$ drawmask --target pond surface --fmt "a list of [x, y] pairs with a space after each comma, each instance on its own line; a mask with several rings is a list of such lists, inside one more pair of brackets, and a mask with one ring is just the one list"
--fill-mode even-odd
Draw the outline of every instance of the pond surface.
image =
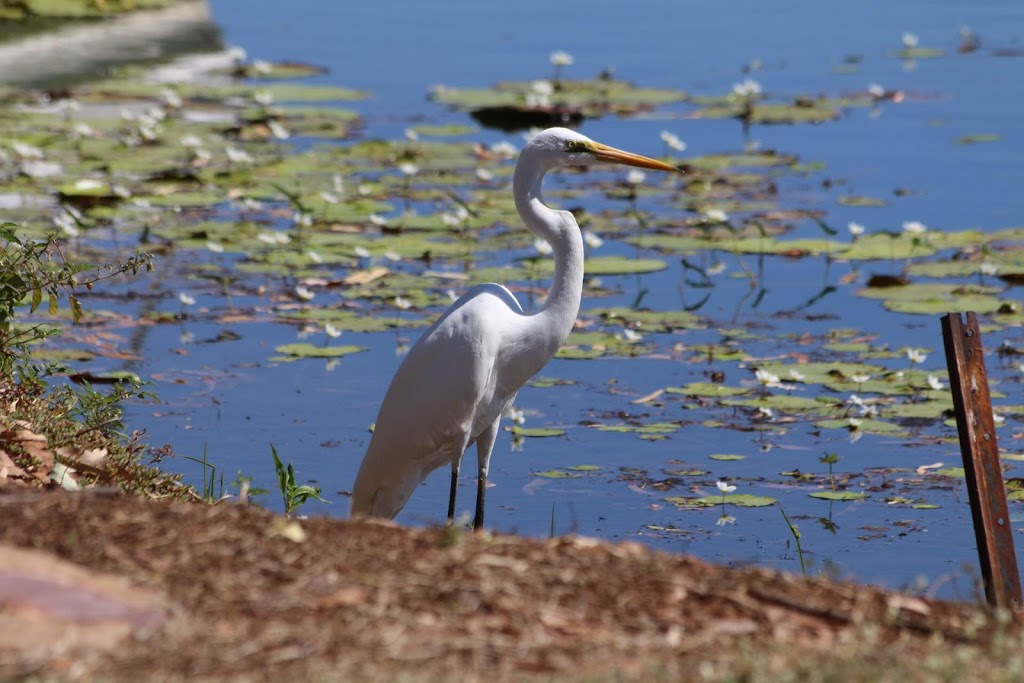
[[[589, 255], [661, 260], [657, 272], [601, 275], [588, 281], [580, 319], [602, 338], [578, 337], [516, 399], [527, 428], [554, 428], [565, 434], [546, 438], [500, 436], [492, 459], [487, 521], [493, 529], [539, 536], [568, 532], [641, 542], [723, 563], [755, 563], [799, 572], [801, 560], [779, 506], [799, 528], [807, 571], [928, 590], [947, 597], [973, 597], [977, 558], [962, 479], [956, 430], [943, 411], [949, 398], [938, 312], [981, 307], [987, 348], [1005, 351], [988, 357], [1009, 477], [1018, 477], [1024, 417], [1020, 289], [999, 275], [1024, 273], [1022, 253], [1022, 36], [1024, 7], [1008, 0], [978, 4], [948, 2], [863, 3], [855, 7], [791, 2], [711, 4], [665, 2], [515, 3], [437, 2], [293, 3], [224, 0], [210, 4], [227, 44], [242, 46], [253, 60], [310, 62], [330, 71], [303, 82], [366, 90], [369, 99], [345, 103], [362, 121], [338, 146], [379, 139], [405, 145], [405, 130], [415, 126], [472, 126], [452, 141], [523, 145], [521, 134], [482, 129], [464, 112], [427, 99], [431, 85], [473, 88], [552, 77], [549, 53], [563, 49], [575, 57], [564, 77], [589, 80], [611, 66], [617, 79], [719, 100], [747, 77], [759, 81], [765, 100], [853, 97], [837, 120], [814, 124], [744, 126], [735, 118], [700, 117], [693, 100], [669, 103], [634, 115], [586, 120], [580, 131], [605, 143], [653, 156], [669, 153], [659, 134], [669, 130], [687, 143], [677, 162], [749, 151], [749, 166], [731, 156], [732, 175], [686, 197], [677, 181], [648, 175], [632, 200], [621, 169], [550, 178], [550, 199], [586, 211], [604, 242]], [[130, 405], [127, 422], [178, 453], [161, 465], [201, 485], [201, 467], [181, 456], [207, 457], [230, 481], [238, 471], [276, 490], [269, 443], [332, 503], [308, 503], [305, 513], [347, 515], [349, 490], [385, 389], [406, 348], [444, 304], [447, 290], [465, 291], [474, 269], [519, 265], [512, 283], [523, 304], [535, 305], [548, 284], [531, 242], [507, 205], [486, 208], [499, 216], [482, 233], [503, 245], [452, 258], [388, 260], [386, 234], [367, 255], [320, 270], [328, 281], [381, 266], [416, 278], [436, 270], [425, 300], [404, 311], [386, 294], [343, 300], [364, 315], [395, 322], [392, 330], [344, 332], [337, 341], [283, 319], [285, 313], [342, 305], [335, 287], [316, 287], [313, 301], [281, 303], [306, 275], [253, 271], [224, 287], [212, 275], [251, 260], [242, 248], [210, 253], [200, 239], [159, 256], [157, 282], [142, 282], [150, 302], [108, 304], [125, 313], [181, 312], [181, 320], [122, 333], [141, 361], [92, 360], [92, 370], [130, 369], [151, 382], [158, 401]], [[445, 513], [449, 477], [443, 469], [419, 489], [398, 519], [407, 524], [439, 524]], [[355, 344], [368, 350], [341, 360], [273, 360], [299, 335], [316, 346]], [[452, 209], [425, 189], [389, 205], [388, 220]], [[779, 504], [762, 507], [716, 506], [719, 479]], [[371, 178], [398, 193], [403, 181], [395, 168], [364, 172], [347, 168], [346, 189]], [[932, 292], [869, 287], [869, 276], [905, 273], [913, 285], [935, 286]], [[904, 31], [942, 55], [905, 60]], [[278, 198], [273, 219], [256, 219], [276, 230], [290, 230], [289, 207]], [[248, 209], [224, 205], [205, 220], [245, 222]], [[469, 200], [472, 166], [460, 161], [455, 189]], [[815, 376], [807, 362], [869, 364]], [[464, 474], [458, 509], [472, 510], [475, 482]], [[958, 54], [965, 25], [982, 38], [979, 50]], [[861, 254], [834, 251], [873, 240], [886, 245]], [[491, 183], [507, 196], [508, 160]], [[288, 142], [295, 152], [318, 148], [310, 136]], [[775, 168], [759, 151], [771, 150], [791, 160]], [[835, 501], [810, 496], [834, 490], [859, 496]], [[806, 240], [798, 250], [775, 249], [782, 240]], [[729, 226], [716, 225], [713, 209], [727, 211]], [[177, 301], [182, 290], [197, 299], [188, 309]], [[907, 349], [922, 349], [927, 358], [911, 363]], [[865, 414], [852, 393], [881, 411]], [[866, 226], [859, 238], [847, 230], [850, 221]], [[885, 94], [871, 101], [870, 84], [880, 84]], [[663, 314], [640, 320], [629, 308]], [[279, 507], [276, 491], [259, 502]], [[824, 455], [836, 454], [832, 479]], [[734, 401], [714, 386], [735, 389]], [[808, 211], [837, 233], [826, 233]]]

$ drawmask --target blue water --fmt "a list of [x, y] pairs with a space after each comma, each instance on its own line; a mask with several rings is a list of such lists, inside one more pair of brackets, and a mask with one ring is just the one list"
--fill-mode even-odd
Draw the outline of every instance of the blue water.
[[[827, 125], [755, 127], [750, 134], [760, 145], [826, 164], [824, 172], [780, 185], [782, 205], [825, 209], [834, 227], [855, 220], [875, 229], [897, 229], [904, 220], [917, 220], [939, 230], [996, 229], [1019, 224], [1024, 211], [1024, 162], [1021, 156], [1024, 58], [993, 57], [990, 47], [1018, 47], [1024, 26], [1024, 6], [1012, 1], [865, 3], [756, 2], [708, 3], [676, 2], [389, 2], [351, 3], [221, 0], [210, 3], [227, 43], [244, 47], [253, 59], [308, 61], [331, 69], [319, 81], [367, 90], [373, 97], [353, 105], [366, 119], [365, 137], [397, 137], [414, 121], [469, 123], [468, 116], [446, 111], [425, 99], [430, 85], [483, 86], [499, 80], [549, 77], [548, 53], [561, 49], [575, 55], [567, 76], [585, 78], [611, 65], [620, 78], [699, 93], [720, 93], [745, 76], [741, 68], [758, 60], [763, 67], [751, 74], [772, 94], [860, 92], [873, 82], [912, 94], [905, 104], [883, 104], [878, 117], [861, 108]], [[659, 387], [704, 380], [707, 367], [675, 358], [586, 362], [554, 361], [540, 374], [578, 381], [572, 386], [524, 389], [517, 400], [532, 426], [567, 426], [565, 438], [524, 441], [522, 452], [512, 452], [507, 434], [496, 445], [488, 503], [489, 527], [540, 536], [571, 531], [614, 539], [645, 539], [656, 547], [729, 563], [755, 563], [799, 571], [797, 555], [777, 507], [733, 510], [736, 525], [715, 526], [720, 510], [676, 511], [651, 485], [678, 461], [711, 470], [700, 493], [712, 495], [715, 477], [744, 478], [746, 487], [794, 468], [820, 473], [822, 451], [841, 450], [839, 472], [959, 461], [955, 446], [917, 445], [871, 436], [851, 445], [842, 433], [811, 435], [809, 424], [777, 438], [690, 424], [666, 441], [647, 443], [633, 435], [596, 432], [578, 424], [623, 411], [676, 420], [692, 420], [677, 400], [657, 409], [628, 403]], [[395, 333], [346, 335], [345, 342], [369, 345], [370, 351], [329, 371], [316, 360], [268, 367], [274, 345], [294, 341], [294, 327], [245, 323], [228, 326], [243, 337], [229, 344], [181, 344], [183, 330], [200, 340], [214, 337], [225, 325], [188, 322], [185, 328], [157, 326], [145, 340], [143, 376], [155, 376], [160, 403], [131, 406], [129, 422], [184, 455], [207, 455], [231, 477], [239, 470], [273, 489], [268, 442], [295, 464], [300, 477], [319, 483], [332, 505], [308, 504], [305, 512], [346, 515], [349, 489], [388, 381], [398, 364]], [[834, 504], [808, 498], [804, 489], [763, 486], [758, 492], [776, 496], [803, 534], [803, 548], [812, 570], [899, 586], [914, 586], [921, 576], [941, 596], [970, 596], [976, 557], [965, 493], [958, 485], [943, 496], [941, 510], [889, 509], [877, 502]], [[850, 270], [850, 266], [765, 260], [766, 295], [757, 309], [740, 302], [744, 281], [724, 281], [701, 312], [726, 328], [754, 321], [783, 330], [795, 324], [772, 315], [797, 306]], [[688, 154], [735, 151], [746, 143], [738, 122], [688, 120], [684, 103], [639, 118], [587, 121], [584, 134], [649, 155], [660, 153], [659, 131], [672, 130], [689, 143]], [[815, 333], [852, 325], [877, 333], [880, 343], [929, 347], [929, 368], [943, 369], [938, 320], [885, 314], [879, 305], [843, 290], [815, 305], [814, 313], [842, 312], [843, 319], [795, 323]], [[619, 279], [622, 304], [648, 288], [645, 304], [660, 310], [681, 307], [679, 267], [649, 276]], [[441, 522], [449, 479], [443, 470], [421, 487], [399, 519], [407, 524]], [[907, 65], [885, 53], [899, 48], [903, 31], [916, 32], [922, 45], [946, 49], [946, 57]], [[602, 473], [578, 479], [546, 480], [531, 473], [581, 464], [601, 465]], [[966, 24], [982, 36], [984, 48], [973, 55], [957, 55], [958, 29]], [[837, 205], [840, 193], [885, 197], [889, 205], [875, 210]], [[710, 332], [658, 336], [658, 348], [718, 339]], [[1001, 135], [997, 144], [954, 146], [955, 138], [981, 132]], [[195, 463], [171, 459], [163, 464], [199, 481]], [[464, 477], [459, 510], [472, 509], [474, 482]], [[480, 129], [473, 139], [521, 142], [517, 137]], [[709, 453], [751, 453], [740, 463], [708, 460]], [[836, 71], [848, 54], [863, 58], [853, 75]], [[687, 533], [656, 532], [646, 525], [679, 527]], [[627, 476], [620, 468], [643, 469], [648, 479]], [[632, 248], [609, 243], [608, 252], [633, 253]], [[819, 523], [831, 511], [836, 534]], [[987, 338], [990, 347], [1020, 332]], [[844, 182], [824, 190], [823, 177]], [[607, 301], [584, 301], [584, 310]], [[880, 475], [860, 480], [879, 485]], [[686, 486], [667, 495], [688, 495]]]

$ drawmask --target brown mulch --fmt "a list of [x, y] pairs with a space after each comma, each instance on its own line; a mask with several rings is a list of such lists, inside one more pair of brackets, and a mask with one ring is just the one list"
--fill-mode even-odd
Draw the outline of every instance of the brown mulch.
[[[23, 629], [18, 623], [51, 623], [52, 640], [19, 647], [0, 637], [0, 677], [107, 680], [410, 680], [635, 679], [678, 680], [713, 675], [715, 665], [749, 656], [752, 670], [740, 677], [756, 680], [773, 666], [790, 667], [794, 656], [828, 658], [854, 641], [862, 641], [860, 656], [913, 658], [940, 640], [949, 645], [983, 643], [994, 634], [1019, 630], [1019, 615], [993, 616], [975, 606], [918, 598], [849, 583], [812, 580], [760, 569], [730, 569], [628, 543], [615, 544], [569, 537], [543, 541], [442, 529], [408, 529], [393, 524], [318, 518], [291, 522], [259, 508], [150, 501], [116, 494], [0, 491], [0, 628]], [[3, 562], [4, 547], [44, 551], [25, 554], [21, 561], [68, 565], [50, 581], [64, 590], [92, 596], [88, 610], [56, 609], [4, 588], [26, 580], [25, 570]], [[129, 624], [104, 647], [63, 637], [67, 624], [95, 618], [96, 603], [108, 607], [109, 621]], [[92, 587], [83, 568], [109, 588]], [[109, 589], [111, 580], [125, 582], [125, 589]]]

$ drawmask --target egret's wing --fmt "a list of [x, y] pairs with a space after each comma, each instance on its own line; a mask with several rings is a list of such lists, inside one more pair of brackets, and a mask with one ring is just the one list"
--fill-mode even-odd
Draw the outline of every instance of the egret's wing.
[[490, 406], [495, 383], [493, 373], [495, 363], [510, 316], [522, 315], [516, 299], [504, 287], [484, 285], [470, 291], [440, 318], [412, 348], [398, 369], [384, 398], [373, 434], [353, 491], [353, 511], [375, 505], [382, 509], [389, 507], [381, 495], [391, 499], [392, 515], [397, 513], [415, 488], [430, 472], [462, 455], [475, 433], [474, 426], [483, 419], [494, 419], [492, 415], [477, 416], [480, 406]]

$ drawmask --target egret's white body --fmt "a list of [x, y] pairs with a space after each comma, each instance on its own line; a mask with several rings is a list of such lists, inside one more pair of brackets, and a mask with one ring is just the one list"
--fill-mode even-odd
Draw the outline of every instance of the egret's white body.
[[583, 285], [584, 255], [582, 235], [571, 212], [553, 210], [542, 204], [541, 187], [544, 174], [559, 166], [584, 165], [602, 160], [662, 170], [677, 170], [668, 164], [609, 148], [567, 129], [553, 128], [539, 133], [524, 147], [514, 172], [513, 187], [516, 208], [527, 228], [552, 245], [555, 262], [554, 280], [543, 308], [527, 315], [509, 289], [492, 283], [474, 286], [448, 309], [413, 346], [396, 373], [381, 405], [373, 434], [352, 491], [352, 516], [394, 517], [402, 509], [417, 486], [433, 471], [448, 463], [452, 469], [448, 518], [453, 516], [459, 469], [464, 452], [475, 442], [478, 456], [478, 484], [475, 527], [482, 528], [485, 490], [490, 457], [503, 412], [512, 404], [519, 389], [551, 359], [570, 333], [579, 309]]

